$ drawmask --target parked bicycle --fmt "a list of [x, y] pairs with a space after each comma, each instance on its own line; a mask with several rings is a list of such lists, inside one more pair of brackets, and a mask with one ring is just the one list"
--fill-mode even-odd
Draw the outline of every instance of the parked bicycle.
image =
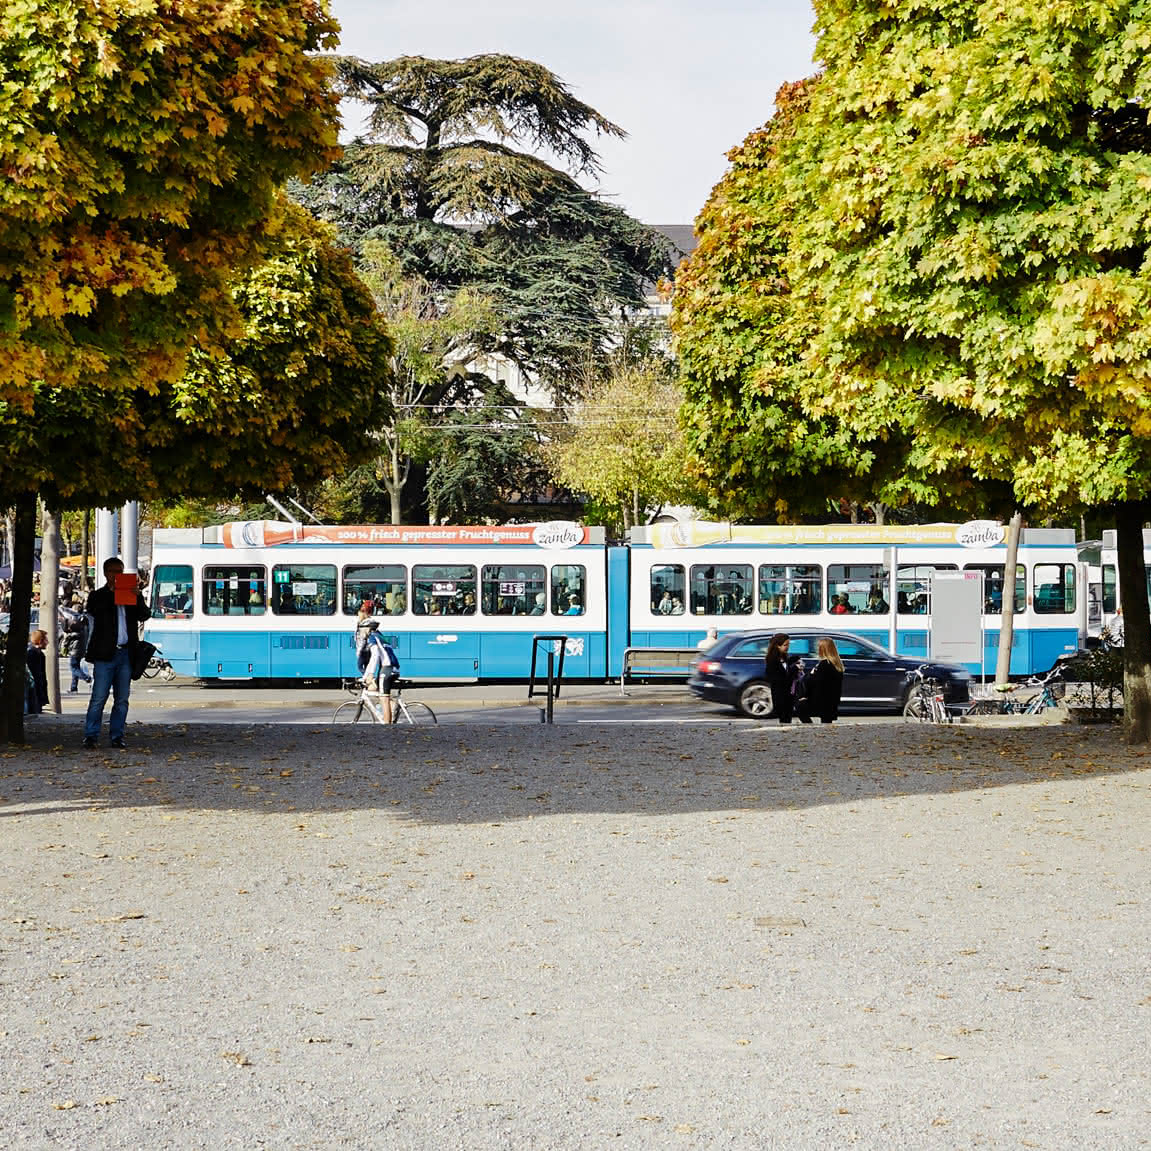
[[928, 673], [928, 665], [924, 665], [906, 674], [910, 685], [903, 712], [906, 718], [923, 722], [942, 723], [951, 723], [953, 718], [944, 699], [944, 686], [941, 681], [931, 677]]
[[[996, 715], [1013, 714], [1034, 715], [1058, 706], [1063, 692], [1064, 666], [1058, 663], [1042, 677], [1033, 677], [1023, 683], [1013, 682], [994, 685], [995, 695], [976, 700], [968, 711], [972, 715]], [[1034, 694], [1024, 699], [1016, 698], [1015, 693], [1028, 688], [1039, 688]]]
[[[370, 690], [359, 679], [345, 681], [344, 687], [354, 694], [354, 698], [339, 705], [332, 718], [332, 724], [359, 723], [387, 723], [383, 706], [382, 693]], [[398, 680], [391, 695], [392, 709], [391, 724], [404, 723], [427, 726], [437, 724], [438, 720], [430, 706], [420, 701], [408, 701], [403, 698], [403, 682]]]

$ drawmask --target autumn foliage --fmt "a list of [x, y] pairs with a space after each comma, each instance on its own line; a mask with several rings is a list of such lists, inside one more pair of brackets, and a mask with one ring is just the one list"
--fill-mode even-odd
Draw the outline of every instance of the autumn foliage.
[[227, 277], [258, 256], [261, 226], [276, 186], [289, 176], [316, 171], [333, 156], [338, 118], [325, 61], [308, 53], [334, 43], [336, 27], [317, 2], [128, 1], [111, 5], [84, 0], [8, 0], [0, 14], [0, 377], [0, 401], [24, 413], [32, 412], [36, 383], [61, 386], [92, 380], [104, 388], [147, 387], [182, 374], [185, 349], [193, 336], [226, 332]]
[[[324, 233], [283, 212], [276, 191], [289, 177], [306, 177], [330, 164], [337, 151], [338, 102], [322, 50], [335, 47], [337, 27], [319, 0], [5, 0], [0, 15], [0, 506], [16, 506], [18, 525], [11, 629], [26, 629], [31, 583], [31, 521], [38, 492], [52, 508], [112, 505], [126, 499], [269, 489], [337, 467], [355, 446], [363, 418], [377, 415], [375, 376], [386, 362], [387, 343], [368, 297]], [[20, 735], [19, 693], [9, 690], [0, 719], [0, 737]], [[8, 685], [23, 683], [22, 653], [15, 644], [6, 664]], [[258, 316], [271, 321], [269, 330], [253, 333]], [[268, 258], [263, 277], [252, 271]]]

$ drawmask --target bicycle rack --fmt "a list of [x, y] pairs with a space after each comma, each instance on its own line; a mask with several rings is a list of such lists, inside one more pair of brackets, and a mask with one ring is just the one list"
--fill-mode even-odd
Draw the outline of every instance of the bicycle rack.
[[[541, 644], [552, 645], [546, 648], [547, 660], [547, 700], [546, 709], [541, 708], [541, 722], [553, 723], [554, 700], [559, 698], [567, 636], [563, 635], [533, 635], [531, 668], [528, 692], [528, 700], [534, 697], [536, 686], [537, 653]], [[556, 666], [556, 644], [559, 648], [558, 670]]]

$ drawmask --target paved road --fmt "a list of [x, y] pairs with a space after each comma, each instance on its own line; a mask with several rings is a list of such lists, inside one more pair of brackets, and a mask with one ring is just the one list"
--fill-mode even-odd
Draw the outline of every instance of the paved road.
[[[130, 722], [145, 724], [213, 723], [218, 724], [284, 723], [311, 726], [329, 721], [336, 707], [350, 697], [344, 690], [327, 682], [278, 683], [266, 686], [243, 683], [204, 685], [182, 678], [169, 683], [152, 679], [138, 681], [133, 687]], [[625, 696], [615, 684], [565, 684], [552, 712], [555, 723], [600, 725], [626, 723], [712, 725], [754, 723], [733, 710], [696, 701], [682, 684], [630, 685]], [[410, 697], [429, 703], [442, 724], [539, 725], [546, 698], [538, 694], [529, 701], [526, 684], [421, 684], [410, 689]], [[62, 668], [64, 714], [79, 716], [87, 705], [88, 686], [84, 684], [76, 695], [67, 693], [67, 663]], [[887, 717], [847, 721], [871, 723], [893, 721]]]

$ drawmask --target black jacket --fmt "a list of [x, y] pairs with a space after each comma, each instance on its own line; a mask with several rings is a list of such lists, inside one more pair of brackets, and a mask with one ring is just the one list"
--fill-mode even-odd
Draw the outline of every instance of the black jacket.
[[816, 667], [807, 676], [805, 681], [806, 693], [805, 709], [807, 715], [818, 716], [824, 722], [832, 722], [837, 719], [842, 690], [843, 673], [827, 660], [820, 660]]
[[793, 716], [792, 679], [790, 669], [781, 659], [776, 658], [765, 661], [765, 677], [771, 692], [773, 707], [772, 715], [784, 724], [790, 722]]
[[30, 643], [27, 648], [26, 665], [34, 683], [34, 697], [37, 705], [36, 710], [41, 710], [48, 702], [48, 693], [46, 671], [46, 658], [43, 650]]
[[[85, 658], [89, 661], [114, 659], [117, 647], [118, 614], [112, 590], [105, 586], [93, 591], [88, 597], [87, 612], [93, 621]], [[147, 620], [151, 613], [142, 595], [137, 593], [136, 605], [125, 605], [129, 652], [133, 652], [139, 640], [139, 624]]]

